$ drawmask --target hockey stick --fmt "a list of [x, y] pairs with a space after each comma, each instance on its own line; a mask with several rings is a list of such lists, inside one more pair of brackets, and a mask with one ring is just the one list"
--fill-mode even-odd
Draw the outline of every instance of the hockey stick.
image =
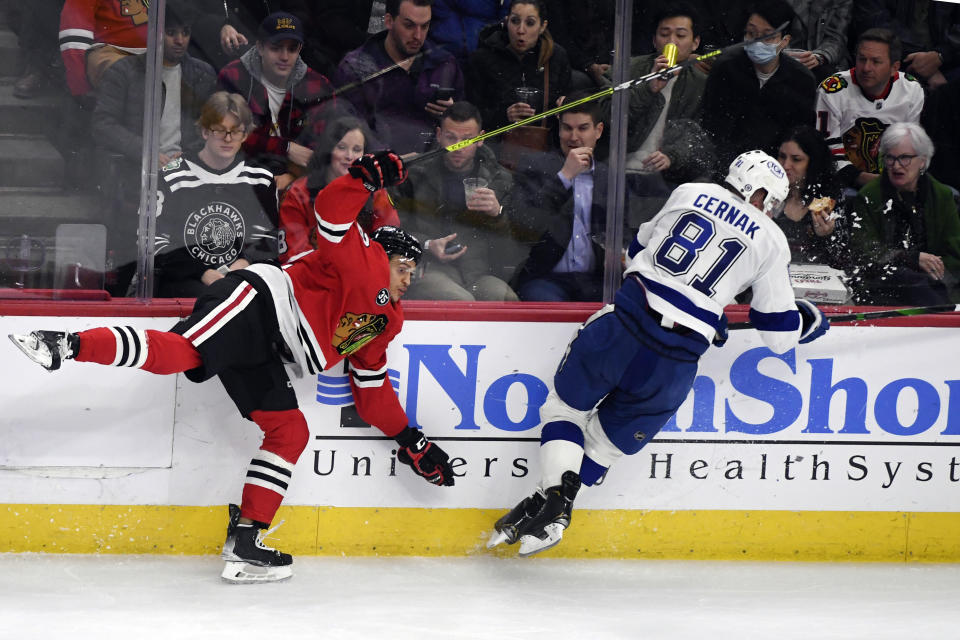
[[[960, 311], [960, 305], [944, 304], [922, 307], [906, 308], [872, 312], [859, 312], [827, 316], [827, 318], [831, 323], [840, 322], [860, 321], [885, 318], [906, 317]], [[747, 321], [728, 324], [728, 330], [732, 330], [753, 328], [753, 324]]]
[[743, 47], [752, 42], [766, 39], [786, 29], [790, 23], [784, 23], [776, 29], [758, 36], [751, 40], [747, 40], [701, 55], [696, 58], [689, 58], [682, 63], [607, 88], [585, 97], [571, 102], [565, 102], [558, 106], [486, 133], [420, 154], [407, 154], [402, 157], [406, 165], [410, 165], [432, 158], [440, 154], [458, 150], [487, 139], [501, 135], [513, 129], [530, 124], [547, 117], [561, 113], [579, 105], [612, 95], [616, 92], [621, 91], [658, 79], [669, 79], [675, 72], [704, 60], [708, 60]]

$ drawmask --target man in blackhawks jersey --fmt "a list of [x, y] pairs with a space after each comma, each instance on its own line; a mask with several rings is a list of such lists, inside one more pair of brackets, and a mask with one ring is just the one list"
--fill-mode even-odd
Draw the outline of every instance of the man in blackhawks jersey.
[[397, 441], [397, 459], [431, 483], [442, 487], [455, 484], [447, 454], [409, 424], [387, 376], [386, 348], [403, 325], [401, 301], [422, 253], [418, 239], [395, 227], [382, 227], [368, 237], [355, 220], [372, 191], [401, 183], [407, 175], [401, 158], [389, 151], [359, 157], [344, 174], [318, 193], [315, 203], [319, 247], [282, 267], [264, 263], [233, 271], [211, 285], [197, 301], [192, 314], [167, 332], [122, 327], [96, 328], [76, 333], [40, 330], [9, 337], [32, 360], [51, 371], [59, 368], [65, 359], [138, 368], [158, 374], [182, 373], [197, 383], [217, 375], [243, 416], [255, 422], [265, 432], [261, 447], [249, 465], [239, 508], [231, 504], [227, 538], [221, 556], [227, 561], [222, 577], [231, 582], [274, 581], [292, 576], [292, 556], [263, 545], [262, 537], [281, 503], [299, 457], [309, 441], [309, 430], [284, 366], [290, 364], [296, 374], [329, 370], [345, 358], [349, 365], [351, 389], [360, 417]]
[[861, 34], [857, 43], [855, 68], [828, 77], [818, 86], [816, 107], [818, 128], [825, 137], [837, 164], [839, 177], [844, 185], [856, 190], [878, 177], [881, 169], [878, 149], [881, 135], [889, 125], [898, 122], [919, 122], [924, 102], [924, 92], [919, 82], [911, 76], [900, 72], [901, 42], [892, 31], [882, 28], [871, 28]]

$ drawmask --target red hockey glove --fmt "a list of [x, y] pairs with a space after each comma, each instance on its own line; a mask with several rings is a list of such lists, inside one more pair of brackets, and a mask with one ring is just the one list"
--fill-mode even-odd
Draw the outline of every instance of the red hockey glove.
[[375, 154], [365, 154], [353, 162], [348, 169], [351, 176], [361, 179], [365, 187], [370, 191], [375, 191], [379, 189], [400, 184], [407, 178], [407, 172], [401, 157], [390, 151], [383, 151]]
[[407, 427], [394, 438], [400, 446], [397, 452], [397, 459], [412, 468], [414, 472], [433, 484], [443, 486], [454, 486], [454, 475], [448, 461], [449, 457], [439, 446], [427, 440], [425, 436], [418, 430]]

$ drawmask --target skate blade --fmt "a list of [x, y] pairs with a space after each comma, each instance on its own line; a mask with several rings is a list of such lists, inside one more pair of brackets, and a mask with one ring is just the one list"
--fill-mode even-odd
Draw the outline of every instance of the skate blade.
[[[52, 358], [47, 353], [47, 358], [38, 359], [38, 353], [35, 345], [37, 341], [30, 335], [8, 334], [8, 337], [18, 349], [32, 361], [38, 364], [49, 371], [51, 370]], [[30, 341], [30, 346], [27, 345], [27, 341]]]
[[530, 535], [525, 535], [520, 538], [520, 548], [518, 554], [521, 557], [527, 557], [554, 547], [561, 541], [565, 527], [558, 523], [552, 523], [545, 526], [544, 530], [546, 537], [542, 539], [536, 536]]
[[496, 529], [485, 545], [489, 550], [505, 542], [507, 543], [511, 543], [510, 537], [507, 533], [497, 530]]
[[275, 567], [259, 566], [243, 562], [227, 561], [220, 577], [225, 581], [234, 584], [245, 584], [283, 581], [292, 577], [292, 565]]

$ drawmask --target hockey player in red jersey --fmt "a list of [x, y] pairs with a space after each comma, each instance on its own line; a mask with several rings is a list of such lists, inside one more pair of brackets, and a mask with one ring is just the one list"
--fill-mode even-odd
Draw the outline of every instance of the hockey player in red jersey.
[[231, 582], [270, 581], [292, 576], [292, 556], [262, 545], [262, 537], [283, 499], [296, 462], [309, 441], [309, 428], [300, 410], [285, 367], [289, 364], [297, 375], [326, 370], [347, 359], [351, 386], [359, 416], [398, 442], [397, 458], [434, 485], [454, 485], [454, 478], [446, 453], [407, 423], [407, 417], [387, 377], [386, 349], [403, 324], [401, 301], [421, 255], [420, 242], [397, 227], [382, 227], [369, 237], [355, 220], [372, 191], [401, 183], [407, 174], [401, 159], [390, 151], [359, 157], [345, 174], [320, 191], [315, 202], [319, 248], [281, 267], [262, 263], [228, 273], [197, 300], [191, 315], [167, 332], [121, 327], [97, 328], [77, 333], [38, 331], [9, 337], [28, 357], [51, 371], [60, 367], [64, 359], [140, 368], [160, 375], [181, 372], [196, 383], [217, 375], [242, 415], [254, 421], [264, 432], [263, 444], [249, 465], [239, 509], [231, 505], [227, 539], [222, 554], [227, 563], [222, 577]]

